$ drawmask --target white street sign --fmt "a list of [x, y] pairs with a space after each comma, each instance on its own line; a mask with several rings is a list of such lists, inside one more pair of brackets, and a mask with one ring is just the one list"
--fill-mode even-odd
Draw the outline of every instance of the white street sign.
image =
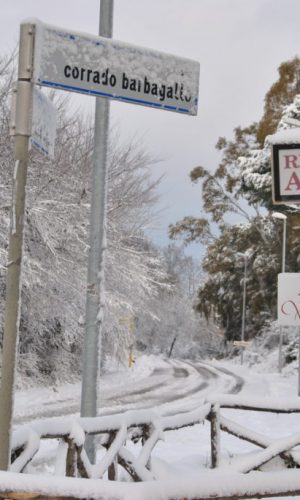
[[56, 111], [55, 107], [50, 99], [38, 89], [34, 87], [33, 92], [33, 99], [32, 122], [32, 130], [30, 140], [31, 145], [33, 146], [46, 156], [52, 158], [54, 157], [54, 149], [56, 133]]
[[300, 326], [300, 273], [282, 273], [278, 275], [278, 324], [288, 326]]
[[234, 340], [233, 345], [237, 347], [242, 347], [246, 348], [251, 346], [251, 341], [239, 340], [241, 341], [235, 341]]
[[73, 32], [41, 23], [35, 21], [34, 73], [33, 78], [36, 84], [123, 101], [186, 114], [196, 115], [197, 111], [199, 80], [199, 62], [131, 45], [102, 37]]

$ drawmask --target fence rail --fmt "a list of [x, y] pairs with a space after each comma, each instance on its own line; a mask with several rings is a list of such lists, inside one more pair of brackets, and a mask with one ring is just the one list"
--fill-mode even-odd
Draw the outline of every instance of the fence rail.
[[[164, 491], [166, 496], [156, 496], [170, 500], [175, 497], [190, 500], [220, 498], [250, 498], [300, 495], [300, 452], [294, 449], [300, 442], [300, 432], [284, 438], [272, 439], [249, 429], [222, 415], [222, 409], [284, 413], [300, 413], [300, 403], [293, 401], [250, 400], [236, 396], [223, 396], [217, 399], [210, 399], [197, 410], [176, 416], [160, 417], [148, 411], [135, 411], [120, 415], [91, 418], [58, 418], [35, 422], [28, 426], [18, 430], [13, 437], [11, 470], [7, 473], [0, 472], [0, 498], [7, 498], [27, 500], [42, 498], [90, 498], [117, 499], [142, 498], [146, 500], [149, 491]], [[198, 424], [206, 420], [210, 421], [211, 459], [211, 469], [199, 471], [199, 479], [194, 479], [182, 489], [185, 482], [181, 480], [174, 489], [176, 481], [170, 485], [157, 480], [151, 465], [151, 454], [157, 442], [162, 439], [164, 432]], [[221, 430], [257, 446], [259, 450], [235, 464], [223, 466], [220, 439]], [[40, 444], [45, 439], [54, 439], [58, 440], [53, 476], [48, 477], [22, 473], [40, 450]], [[97, 435], [97, 442], [102, 451], [102, 458], [95, 464], [91, 464], [84, 449], [86, 435]], [[278, 455], [282, 460], [288, 470], [276, 475], [275, 484], [273, 475], [263, 472], [255, 472]], [[118, 471], [120, 467], [126, 470], [132, 479], [133, 483], [118, 482]], [[134, 455], [126, 445], [129, 441], [140, 442], [141, 446], [138, 456]], [[259, 474], [259, 481], [252, 482], [255, 474]], [[231, 479], [228, 486], [228, 474]], [[104, 480], [106, 476], [110, 481]]]

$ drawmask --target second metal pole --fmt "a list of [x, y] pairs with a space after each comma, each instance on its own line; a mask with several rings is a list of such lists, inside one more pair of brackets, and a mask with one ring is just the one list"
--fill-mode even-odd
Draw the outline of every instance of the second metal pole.
[[[105, 225], [106, 199], [106, 165], [109, 123], [109, 100], [96, 98], [93, 166], [91, 210], [90, 217], [90, 228], [87, 293], [86, 298], [86, 324], [83, 357], [83, 368], [81, 400], [81, 417], [93, 417], [97, 415], [98, 397], [98, 388], [100, 368], [101, 334], [101, 328], [103, 304], [104, 278]], [[113, 14], [113, 0], [101, 0], [100, 11], [99, 35], [110, 38], [112, 34]], [[87, 438], [86, 449], [90, 460], [95, 461], [93, 438]]]

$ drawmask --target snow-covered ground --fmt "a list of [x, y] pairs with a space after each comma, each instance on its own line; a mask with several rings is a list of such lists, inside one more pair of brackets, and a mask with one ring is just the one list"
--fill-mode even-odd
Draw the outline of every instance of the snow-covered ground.
[[[148, 357], [143, 356], [138, 360], [133, 368], [105, 375], [101, 381], [101, 393], [103, 405], [99, 413], [105, 415], [122, 411], [145, 408], [150, 409], [152, 401], [156, 413], [163, 415], [180, 413], [201, 406], [206, 399], [216, 398], [222, 394], [233, 394], [237, 397], [278, 402], [289, 400], [299, 404], [297, 371], [295, 366], [291, 366], [280, 374], [276, 371], [269, 371], [273, 364], [266, 361], [258, 366], [241, 366], [238, 359], [231, 361], [190, 364], [186, 362], [173, 360], [169, 361], [152, 356]], [[194, 426], [164, 433], [164, 440], [159, 441], [152, 452], [152, 466], [156, 479], [170, 485], [179, 484], [182, 477], [182, 484], [194, 484], [195, 477], [210, 468], [210, 424], [206, 422]], [[78, 415], [80, 392], [80, 384], [68, 385], [45, 389], [40, 388], [17, 392], [15, 406], [15, 428], [32, 418], [46, 416], [55, 415], [59, 412]], [[245, 427], [272, 439], [300, 433], [300, 414], [282, 414], [223, 409], [222, 415]], [[227, 471], [229, 465], [234, 478], [236, 466], [259, 448], [222, 431], [221, 440], [220, 487], [224, 493], [221, 475]], [[283, 467], [279, 460], [274, 460], [264, 468], [276, 477]], [[149, 488], [149, 498], [166, 498], [154, 489], [155, 493]], [[128, 447], [136, 456], [140, 446], [132, 443]], [[296, 484], [294, 476], [290, 476], [291, 486]], [[287, 476], [282, 476], [282, 484], [287, 484]], [[51, 456], [51, 447], [46, 450], [46, 455]], [[34, 472], [31, 465], [27, 472]], [[131, 498], [138, 498], [130, 491]], [[125, 472], [120, 479], [126, 480]]]
[[[214, 392], [235, 393], [239, 391], [243, 383], [238, 376], [226, 371], [220, 366], [213, 366], [206, 363], [175, 360], [165, 360], [155, 356], [142, 356], [131, 369], [124, 369], [105, 374], [100, 378], [99, 403], [99, 415], [109, 415], [130, 410], [150, 408], [161, 414], [173, 414], [194, 409], [201, 405], [206, 396]], [[79, 382], [46, 388], [33, 388], [16, 392], [15, 405], [15, 424], [28, 422], [33, 419], [46, 417], [79, 414], [81, 386]]]

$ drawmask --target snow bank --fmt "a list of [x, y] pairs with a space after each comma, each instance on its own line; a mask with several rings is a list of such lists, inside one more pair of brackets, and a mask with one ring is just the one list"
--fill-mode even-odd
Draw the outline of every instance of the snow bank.
[[149, 481], [141, 483], [133, 483], [113, 482], [89, 479], [57, 478], [53, 482], [53, 477], [37, 476], [29, 474], [20, 474], [9, 472], [0, 472], [0, 490], [6, 492], [14, 491], [33, 492], [43, 495], [60, 496], [71, 496], [77, 498], [90, 498], [106, 500], [165, 500], [185, 497], [194, 498], [239, 497], [278, 496], [294, 492], [300, 493], [300, 475], [298, 470], [288, 470], [282, 472], [270, 473], [252, 472], [248, 474], [232, 473], [228, 475], [228, 471], [210, 471], [203, 473], [185, 475], [171, 481]]

